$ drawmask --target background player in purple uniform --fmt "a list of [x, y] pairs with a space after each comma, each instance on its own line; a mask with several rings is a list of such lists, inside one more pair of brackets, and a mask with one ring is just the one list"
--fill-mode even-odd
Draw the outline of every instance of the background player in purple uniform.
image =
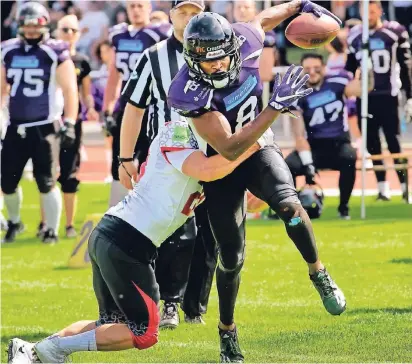
[[[375, 89], [369, 94], [368, 107], [368, 112], [373, 116], [367, 120], [367, 149], [373, 155], [382, 153], [379, 131], [382, 128], [390, 153], [399, 153], [401, 149], [399, 140], [400, 126], [398, 111], [399, 81], [399, 77], [409, 105], [412, 103], [412, 95], [411, 86], [412, 70], [410, 46], [408, 33], [404, 27], [395, 21], [382, 21], [382, 7], [380, 1], [370, 1], [369, 10], [369, 19], [370, 35], [369, 44], [375, 80]], [[361, 63], [362, 45], [362, 25], [357, 25], [351, 29], [348, 38], [349, 52], [346, 65], [346, 69], [354, 73]], [[385, 171], [375, 171], [379, 190], [378, 199], [386, 201], [390, 199], [390, 193]], [[404, 196], [407, 199], [404, 170], [397, 172]], [[372, 162], [376, 165], [383, 165], [383, 160]], [[358, 99], [358, 115], [361, 112], [360, 99]], [[394, 163], [402, 163], [399, 159]], [[360, 114], [358, 119], [360, 124], [361, 120]]]
[[[131, 24], [123, 23], [117, 25], [111, 29], [110, 35], [110, 39], [115, 52], [114, 59], [109, 69], [109, 74], [106, 88], [104, 98], [103, 110], [105, 114], [105, 123], [107, 132], [113, 136], [112, 147], [112, 173], [113, 179], [109, 205], [112, 206], [118, 202], [127, 194], [127, 190], [121, 184], [119, 180], [118, 169], [118, 159], [120, 147], [120, 129], [126, 102], [119, 97], [119, 87], [123, 89], [133, 71], [134, 67], [144, 50], [148, 48], [171, 35], [171, 29], [170, 24], [163, 24], [158, 26], [150, 25], [150, 16], [151, 8], [150, 1], [127, 1], [127, 12], [128, 18]], [[136, 150], [136, 154], [140, 164], [146, 159], [146, 152], [148, 148], [148, 141], [144, 131], [140, 136]]]
[[[298, 68], [295, 73], [292, 65], [281, 82], [278, 74], [269, 106], [258, 115], [257, 102], [262, 90], [259, 74], [259, 57], [262, 50], [265, 30], [272, 29], [285, 19], [299, 12], [310, 12], [319, 16], [328, 11], [308, 1], [293, 1], [263, 11], [250, 23], [237, 23], [231, 26], [225, 18], [213, 13], [203, 13], [193, 18], [186, 28], [184, 38], [184, 53], [187, 65], [183, 67], [171, 84], [168, 96], [170, 105], [183, 116], [188, 117], [194, 125], [193, 130], [201, 147], [209, 156], [218, 153], [230, 160], [234, 160], [268, 129], [275, 118], [282, 112], [288, 112], [289, 108], [296, 100], [309, 94], [312, 90], [302, 90], [309, 76], [299, 77], [302, 69]], [[219, 247], [219, 262], [216, 274], [220, 315], [219, 329], [221, 362], [242, 362], [244, 358], [239, 347], [234, 319], [234, 309], [240, 282], [240, 273], [244, 260], [245, 236], [245, 223], [244, 198], [246, 189], [269, 204], [283, 220], [288, 234], [298, 248], [308, 265], [310, 278], [320, 294], [326, 309], [332, 314], [341, 314], [345, 309], [346, 303], [343, 294], [335, 284], [319, 259], [310, 220], [299, 201], [290, 172], [278, 147], [274, 144], [261, 150], [242, 164], [232, 173], [219, 181], [204, 184], [207, 210], [212, 229]]]
[[[10, 122], [4, 142], [1, 163], [2, 172], [1, 187], [4, 194], [10, 222], [5, 241], [10, 242], [14, 241], [16, 234], [24, 229], [20, 217], [20, 208], [22, 201], [22, 193], [18, 186], [25, 165], [30, 157], [33, 162], [34, 174], [44, 209], [47, 228], [42, 241], [48, 243], [56, 242], [61, 213], [61, 195], [59, 189], [55, 186], [60, 142], [59, 133], [63, 148], [72, 144], [75, 138], [74, 125], [78, 110], [78, 101], [75, 69], [66, 44], [61, 41], [49, 39], [48, 24], [50, 19], [47, 10], [39, 3], [29, 2], [22, 5], [18, 16], [20, 37], [2, 43], [2, 101], [8, 92], [10, 96], [9, 103]], [[64, 124], [61, 128], [60, 120], [64, 106]]]
[[[344, 219], [350, 219], [348, 203], [354, 186], [356, 174], [356, 150], [352, 147], [349, 132], [346, 99], [352, 96], [361, 97], [361, 82], [357, 79], [353, 80], [350, 74], [346, 71], [342, 70], [331, 75], [326, 73], [326, 69], [322, 55], [308, 53], [303, 56], [301, 63], [305, 73], [309, 74], [308, 86], [312, 87], [314, 91], [311, 95], [298, 101], [297, 108], [303, 117], [291, 120], [296, 142], [296, 151], [292, 152], [285, 160], [293, 176], [306, 175], [306, 184], [314, 184], [316, 168], [329, 168], [340, 171], [339, 183], [340, 195], [340, 203], [338, 209], [340, 217]], [[373, 89], [373, 74], [370, 80], [369, 90]]]

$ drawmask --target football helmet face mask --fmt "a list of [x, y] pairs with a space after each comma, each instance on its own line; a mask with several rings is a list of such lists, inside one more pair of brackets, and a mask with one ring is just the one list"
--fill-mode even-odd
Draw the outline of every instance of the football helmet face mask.
[[307, 211], [308, 215], [311, 219], [319, 218], [322, 215], [323, 207], [324, 196], [323, 191], [319, 185], [315, 185], [313, 186], [306, 186], [301, 189], [298, 193], [298, 197], [301, 203], [303, 208]]
[[[198, 15], [192, 18], [186, 28], [184, 34], [184, 57], [189, 68], [191, 76], [209, 83], [214, 88], [223, 88], [228, 86], [238, 78], [242, 64], [240, 56], [240, 43], [238, 38], [235, 34], [232, 27], [228, 21], [218, 14], [206, 12]], [[221, 59], [230, 56], [229, 68], [225, 71], [208, 74], [201, 69], [201, 62]]]
[[[48, 12], [42, 4], [35, 2], [30, 1], [23, 4], [19, 10], [17, 16], [18, 26], [18, 30], [21, 37], [30, 45], [35, 45], [49, 37], [49, 29], [50, 17]], [[39, 37], [35, 38], [27, 38], [25, 26], [32, 26], [36, 27], [34, 32], [39, 33]]]

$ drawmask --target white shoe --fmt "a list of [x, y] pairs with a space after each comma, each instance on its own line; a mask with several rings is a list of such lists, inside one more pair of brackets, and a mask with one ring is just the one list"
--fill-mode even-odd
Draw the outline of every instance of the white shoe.
[[36, 354], [41, 363], [65, 363], [66, 356], [61, 350], [59, 346], [56, 341], [57, 336], [52, 336], [41, 341], [35, 344], [33, 349], [35, 354]]
[[8, 363], [19, 364], [27, 364], [35, 362], [32, 351], [34, 344], [25, 341], [18, 338], [14, 338], [9, 342], [8, 353]]

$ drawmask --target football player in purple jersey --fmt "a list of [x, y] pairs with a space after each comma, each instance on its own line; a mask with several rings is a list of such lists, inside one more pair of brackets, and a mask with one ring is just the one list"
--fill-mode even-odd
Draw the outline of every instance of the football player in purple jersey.
[[[203, 13], [193, 18], [187, 26], [184, 36], [184, 53], [186, 64], [172, 82], [168, 95], [168, 101], [171, 107], [189, 120], [202, 150], [208, 155], [220, 154], [230, 160], [235, 160], [266, 131], [280, 113], [290, 113], [289, 109], [297, 100], [310, 94], [313, 90], [304, 88], [309, 75], [301, 76], [303, 68], [291, 66], [283, 78], [276, 76], [273, 94], [267, 107], [259, 115], [258, 102], [262, 89], [259, 71], [259, 57], [262, 51], [265, 31], [272, 29], [284, 20], [300, 12], [307, 12], [319, 17], [323, 14], [337, 18], [325, 9], [305, 0], [286, 3], [262, 11], [252, 22], [229, 24], [226, 19], [215, 13]], [[244, 263], [245, 233], [245, 222], [244, 199], [246, 188], [269, 205], [284, 221], [287, 232], [308, 265], [310, 278], [320, 295], [326, 309], [330, 314], [339, 315], [345, 310], [346, 302], [343, 293], [334, 282], [319, 259], [311, 223], [297, 196], [292, 176], [278, 147], [273, 143], [245, 161], [229, 175], [219, 181], [204, 183], [205, 201], [212, 229], [218, 245], [220, 256], [216, 275], [219, 300], [220, 319], [219, 326], [221, 362], [243, 362], [244, 358], [239, 346], [234, 318], [235, 304], [240, 282], [240, 272]]]
[[[367, 149], [372, 155], [381, 154], [382, 150], [379, 133], [382, 128], [390, 153], [400, 153], [401, 149], [399, 138], [400, 130], [400, 121], [398, 111], [398, 100], [400, 89], [404, 90], [407, 101], [406, 110], [407, 116], [412, 115], [412, 68], [409, 36], [406, 28], [395, 21], [382, 21], [383, 12], [381, 2], [373, 0], [369, 5], [369, 26], [370, 30], [369, 39], [370, 54], [373, 66], [375, 85], [374, 90], [369, 94], [368, 103], [368, 114], [373, 116], [367, 120]], [[362, 54], [362, 25], [358, 24], [351, 29], [348, 36], [348, 46], [349, 52], [346, 64], [346, 69], [354, 73], [356, 69], [360, 66]], [[386, 171], [375, 171], [379, 189], [378, 200], [387, 201], [391, 198], [389, 184], [386, 180]], [[404, 198], [407, 199], [405, 173], [404, 169], [397, 171]], [[361, 101], [358, 97], [358, 122], [361, 123]], [[375, 160], [373, 165], [383, 165], [383, 160]], [[395, 163], [402, 163], [401, 159], [394, 159]]]
[[[314, 181], [316, 169], [323, 168], [328, 168], [340, 171], [339, 183], [340, 197], [340, 203], [338, 209], [339, 216], [343, 219], [350, 219], [348, 203], [354, 186], [356, 174], [356, 150], [352, 147], [349, 132], [347, 104], [347, 98], [354, 96], [361, 97], [361, 83], [359, 79], [353, 79], [350, 73], [342, 69], [331, 74], [326, 72], [326, 67], [321, 55], [311, 53], [303, 54], [301, 64], [305, 72], [309, 74], [308, 86], [312, 87], [314, 91], [311, 95], [298, 101], [297, 108], [303, 118], [292, 119], [292, 127], [296, 141], [296, 150], [285, 159], [294, 177], [305, 174], [307, 184], [312, 185]], [[369, 90], [373, 90], [373, 73], [369, 79]]]
[[[1, 159], [1, 187], [4, 194], [9, 218], [9, 227], [5, 238], [5, 242], [14, 242], [16, 235], [24, 229], [20, 216], [20, 209], [22, 201], [22, 192], [18, 185], [27, 161], [31, 158], [33, 162], [34, 174], [44, 208], [46, 229], [42, 239], [44, 243], [56, 243], [62, 204], [60, 190], [55, 186], [60, 145], [64, 148], [73, 145], [75, 138], [74, 124], [78, 114], [78, 98], [75, 68], [66, 43], [62, 41], [50, 39], [48, 26], [50, 18], [44, 6], [36, 2], [26, 2], [20, 8], [17, 18], [19, 26], [19, 37], [3, 42], [1, 46], [2, 52], [1, 82], [2, 90], [2, 104], [9, 94], [9, 105], [10, 123], [5, 137]], [[64, 124], [60, 123], [64, 109]]]

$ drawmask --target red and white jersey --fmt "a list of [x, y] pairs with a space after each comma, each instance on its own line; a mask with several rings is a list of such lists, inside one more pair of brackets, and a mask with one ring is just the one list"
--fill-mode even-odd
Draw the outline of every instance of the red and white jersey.
[[192, 215], [195, 208], [203, 200], [202, 187], [197, 180], [182, 173], [183, 162], [194, 152], [199, 150], [198, 144], [186, 121], [171, 121], [162, 127], [150, 146], [148, 159], [145, 166], [142, 166], [143, 174], [141, 178], [134, 188], [124, 200], [108, 210], [106, 214], [117, 216], [134, 227], [148, 238], [158, 247], [183, 224]]

